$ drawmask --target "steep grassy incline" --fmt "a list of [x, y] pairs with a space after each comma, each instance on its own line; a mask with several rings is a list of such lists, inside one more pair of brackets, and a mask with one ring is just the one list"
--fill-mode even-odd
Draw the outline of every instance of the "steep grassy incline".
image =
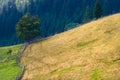
[[116, 14], [96, 21], [93, 21], [89, 23], [82, 26], [57, 35], [53, 36], [41, 41], [29, 45], [24, 54], [21, 61], [26, 67], [25, 73], [22, 80], [120, 80], [120, 14]]
[[15, 45], [17, 46], [4, 47], [0, 47], [0, 80], [16, 80], [16, 79], [20, 73], [21, 72], [21, 68], [18, 66], [17, 62], [18, 56], [17, 56], [20, 49], [21, 49], [22, 45]]

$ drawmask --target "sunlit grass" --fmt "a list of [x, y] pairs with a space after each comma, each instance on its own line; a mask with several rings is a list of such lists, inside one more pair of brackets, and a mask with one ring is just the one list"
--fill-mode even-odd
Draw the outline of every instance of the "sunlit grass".
[[[37, 42], [29, 45], [25, 51], [22, 58], [22, 62], [26, 67], [25, 73], [23, 77], [23, 80], [27, 79], [30, 80], [119, 80], [120, 78], [120, 14], [116, 14], [116, 15], [111, 16], [97, 20], [76, 28], [60, 34], [55, 34], [57, 35], [48, 38], [48, 39]], [[81, 66], [76, 66], [76, 65], [80, 65]]]
[[[17, 55], [19, 51], [20, 50], [22, 45], [17, 45], [15, 46], [5, 47], [1, 47], [0, 50], [0, 80], [15, 80], [16, 78], [19, 74], [21, 70], [21, 69], [17, 64], [17, 59], [18, 59]], [[10, 49], [11, 51], [9, 54]]]

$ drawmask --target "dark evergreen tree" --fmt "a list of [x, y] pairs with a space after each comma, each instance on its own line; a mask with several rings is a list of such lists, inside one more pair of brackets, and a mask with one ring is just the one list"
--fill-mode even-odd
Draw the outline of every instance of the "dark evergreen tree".
[[90, 21], [90, 11], [89, 6], [87, 6], [85, 12], [83, 20], [83, 23], [86, 23]]
[[30, 16], [30, 14], [28, 13], [22, 17], [19, 21], [16, 26], [16, 32], [18, 36], [18, 38], [19, 38], [23, 40], [30, 40], [34, 38], [40, 34], [40, 28], [39, 30], [40, 21], [38, 17], [36, 16]]
[[95, 19], [97, 19], [101, 17], [103, 13], [103, 10], [100, 4], [99, 0], [96, 0], [95, 6], [94, 7], [94, 11], [93, 15]]

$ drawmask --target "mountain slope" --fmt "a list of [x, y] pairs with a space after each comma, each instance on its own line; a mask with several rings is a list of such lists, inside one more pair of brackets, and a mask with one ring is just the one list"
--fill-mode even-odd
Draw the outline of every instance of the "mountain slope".
[[120, 29], [120, 14], [116, 14], [96, 21], [93, 21], [89, 23], [79, 27], [60, 34], [56, 34], [55, 36], [50, 37], [46, 39], [29, 45], [24, 54], [21, 60], [21, 61], [26, 67], [25, 73], [23, 77], [23, 80], [119, 80], [120, 78]]

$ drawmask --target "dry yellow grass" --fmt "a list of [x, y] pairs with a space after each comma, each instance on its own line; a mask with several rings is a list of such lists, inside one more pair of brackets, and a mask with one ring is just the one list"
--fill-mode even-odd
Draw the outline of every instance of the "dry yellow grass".
[[76, 28], [60, 34], [55, 34], [57, 35], [48, 38], [48, 39], [29, 45], [24, 54], [21, 60], [21, 61], [26, 67], [25, 73], [22, 80], [120, 80], [120, 14], [117, 14], [97, 20]]

